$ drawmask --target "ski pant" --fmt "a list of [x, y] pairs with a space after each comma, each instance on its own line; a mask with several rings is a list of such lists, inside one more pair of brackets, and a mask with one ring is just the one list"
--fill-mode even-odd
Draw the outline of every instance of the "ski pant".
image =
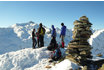
[[64, 37], [66, 36], [62, 35], [61, 36], [61, 41], [64, 42]]
[[33, 41], [33, 43], [32, 48], [35, 49], [37, 42], [35, 38], [31, 40]]
[[65, 44], [64, 45], [64, 40], [65, 36], [63, 35], [61, 35], [61, 38], [62, 48], [64, 48]]
[[38, 47], [43, 47], [44, 45], [44, 36], [42, 35], [39, 36]]

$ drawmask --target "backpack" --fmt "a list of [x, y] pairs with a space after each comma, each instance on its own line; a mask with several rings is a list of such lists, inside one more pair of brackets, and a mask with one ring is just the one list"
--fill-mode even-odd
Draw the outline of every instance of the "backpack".
[[44, 35], [45, 33], [45, 29], [43, 27], [39, 29], [39, 31], [40, 35]]
[[60, 48], [57, 48], [55, 51], [54, 56], [58, 58], [61, 57], [61, 52]]

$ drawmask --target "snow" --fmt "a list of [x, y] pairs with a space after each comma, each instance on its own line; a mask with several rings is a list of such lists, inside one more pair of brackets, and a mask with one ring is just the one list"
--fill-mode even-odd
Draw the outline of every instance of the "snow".
[[[20, 40], [14, 32], [12, 28], [0, 28], [0, 54], [8, 52], [12, 51], [11, 50], [15, 51], [21, 48], [20, 46], [22, 41]], [[14, 48], [15, 48], [15, 49], [14, 50]]]
[[96, 55], [100, 53], [103, 55], [104, 58], [104, 50], [103, 52], [104, 46], [104, 29], [100, 29], [102, 30], [98, 30], [93, 33], [93, 35], [91, 35], [91, 38], [89, 40], [90, 45], [93, 47], [92, 51], [92, 55]]
[[61, 62], [58, 64], [57, 64], [52, 68], [49, 70], [68, 70], [73, 69], [74, 70], [78, 69], [79, 66], [73, 63], [67, 59], [65, 59], [65, 60]]
[[[50, 55], [50, 51], [49, 51], [46, 49], [50, 42], [51, 38], [51, 33], [50, 35], [51, 28], [47, 28], [47, 27], [43, 25], [45, 27], [46, 31], [46, 33], [44, 37], [45, 47], [34, 49], [32, 49], [32, 41], [31, 36], [32, 38], [31, 34], [34, 27], [35, 28], [37, 32], [37, 27], [38, 29], [39, 25], [33, 22], [28, 22], [26, 23], [19, 23], [15, 24], [10, 27], [6, 28], [0, 28], [0, 70], [67, 70], [72, 69], [74, 70], [78, 68], [78, 66], [67, 59], [66, 59], [63, 61], [59, 63], [54, 66], [48, 62], [48, 59]], [[93, 49], [91, 50], [93, 58], [93, 60], [95, 60], [104, 59], [104, 53], [103, 48], [104, 50], [104, 29], [98, 30], [93, 30], [92, 28], [92, 31], [93, 33], [88, 41]], [[65, 42], [66, 47], [68, 44], [72, 39], [72, 35], [73, 35], [72, 33], [73, 29], [67, 29], [66, 33]], [[57, 35], [56, 39], [58, 43], [58, 45], [61, 41], [59, 35], [60, 37], [60, 28], [56, 28]], [[103, 57], [96, 57], [97, 53], [98, 55], [100, 52], [103, 56]], [[53, 67], [49, 69], [48, 69], [44, 67], [48, 65], [50, 65]], [[63, 55], [66, 53], [64, 53], [66, 49], [62, 49], [61, 47], [61, 49]]]
[[42, 48], [33, 49], [29, 48], [24, 49], [14, 52], [4, 53], [6, 54], [0, 55], [0, 70], [35, 70], [33, 69], [38, 70], [60, 70], [58, 69], [63, 70], [68, 70], [73, 68], [77, 68], [78, 66], [67, 59], [63, 61], [58, 64], [57, 64], [50, 69], [44, 68], [48, 65], [50, 65], [50, 62], [49, 64], [48, 60], [50, 53], [51, 52], [47, 50], [46, 47], [42, 47]]
[[43, 60], [47, 60], [49, 57], [50, 52], [46, 50], [46, 47], [42, 47], [44, 48], [34, 49], [28, 48], [14, 52], [4, 53], [6, 54], [0, 55], [0, 70], [25, 70], [23, 69], [31, 67], [35, 65], [36, 65], [36, 69], [37, 68], [37, 64], [40, 64], [41, 59], [43, 62]]

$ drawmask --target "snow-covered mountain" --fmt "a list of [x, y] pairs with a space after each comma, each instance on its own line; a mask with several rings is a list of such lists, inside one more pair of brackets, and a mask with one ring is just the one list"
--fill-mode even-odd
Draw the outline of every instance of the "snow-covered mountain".
[[[48, 60], [50, 53], [51, 52], [46, 49], [46, 48], [48, 45], [51, 39], [51, 35], [50, 33], [51, 29], [45, 26], [44, 26], [46, 30], [46, 33], [44, 39], [45, 43], [45, 47], [34, 49], [32, 49], [32, 41], [31, 36], [32, 38], [31, 34], [34, 27], [36, 30], [39, 26], [39, 25], [33, 22], [29, 22], [27, 23], [23, 23], [15, 24], [10, 27], [6, 28], [0, 28], [0, 70], [68, 70], [72, 69], [74, 70], [78, 68], [78, 66], [70, 61], [68, 60], [67, 59], [54, 66], [51, 67], [53, 68], [48, 69], [44, 67], [47, 65], [52, 65], [50, 64], [49, 64], [47, 60]], [[104, 50], [103, 52], [104, 46], [104, 29], [100, 29], [102, 30], [93, 30], [92, 29], [93, 33], [88, 41], [89, 41], [90, 45], [94, 48], [90, 51], [92, 51], [92, 55], [95, 56], [100, 53], [104, 56]], [[67, 29], [66, 33], [65, 42], [67, 47], [68, 43], [72, 40], [72, 34], [73, 36], [72, 31], [74, 30], [70, 29]], [[60, 41], [60, 37], [59, 39], [60, 32], [60, 28], [56, 28], [57, 36], [56, 40], [57, 40], [58, 44]]]
[[[39, 26], [40, 25], [33, 22], [28, 22], [26, 23], [19, 23], [15, 24], [10, 27], [6, 28], [0, 28], [0, 54], [2, 54], [8, 52], [14, 51], [26, 48], [31, 48], [32, 46], [32, 38], [31, 40], [32, 34], [31, 36], [33, 28], [37, 29], [36, 30], [36, 32]], [[90, 45], [93, 47], [92, 52], [92, 54], [97, 54], [99, 53], [104, 54], [104, 51], [100, 51], [103, 49], [104, 49], [104, 42], [103, 44], [104, 38], [104, 29], [100, 29], [102, 30], [92, 30], [93, 34], [89, 40]], [[51, 38], [51, 33], [50, 35], [51, 28], [46, 27], [47, 26], [44, 26], [44, 24], [43, 25], [45, 28], [46, 29], [46, 33], [44, 38], [45, 44], [45, 46], [48, 46], [50, 42]], [[73, 36], [72, 31], [72, 29], [67, 29], [66, 33], [65, 42], [67, 47], [68, 43], [72, 40], [72, 34]], [[57, 36], [56, 40], [57, 40], [58, 43], [61, 41], [59, 36], [60, 34], [60, 28], [56, 28]]]
[[[27, 23], [19, 23], [15, 24], [8, 28], [0, 28], [0, 54], [2, 54], [8, 52], [19, 50], [25, 48], [31, 48], [32, 46], [32, 38], [31, 40], [32, 34], [31, 36], [33, 28], [37, 29], [36, 30], [37, 32], [37, 30], [39, 26], [39, 25], [33, 22], [29, 22]], [[51, 34], [50, 33], [51, 29], [46, 27], [47, 26], [44, 26], [46, 30], [46, 33], [44, 38], [45, 44], [46, 47], [49, 43], [51, 39]], [[72, 39], [71, 35], [72, 37], [72, 30], [71, 29], [67, 29], [65, 40], [66, 45], [68, 45], [68, 44]], [[60, 42], [60, 38], [59, 37], [60, 33], [60, 29], [58, 28], [56, 28], [57, 36], [56, 41], [57, 39], [58, 44]]]
[[96, 55], [101, 53], [103, 56], [104, 58], [104, 29], [100, 29], [102, 30], [96, 30], [93, 34], [93, 36], [92, 34], [89, 40], [90, 45], [93, 47], [92, 51], [92, 55]]

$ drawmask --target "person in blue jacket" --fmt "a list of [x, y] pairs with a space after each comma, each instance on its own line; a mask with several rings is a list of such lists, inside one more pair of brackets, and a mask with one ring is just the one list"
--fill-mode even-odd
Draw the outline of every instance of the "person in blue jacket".
[[64, 38], [66, 34], [66, 27], [63, 22], [62, 24], [61, 22], [62, 29], [61, 27], [60, 39], [61, 37], [62, 48], [64, 48]]
[[52, 37], [56, 38], [56, 28], [55, 30], [54, 25], [52, 25], [52, 29], [51, 36]]
[[51, 51], [55, 50], [57, 46], [56, 37], [56, 28], [55, 30], [54, 25], [52, 25], [51, 38], [52, 36], [49, 46], [46, 48]]

